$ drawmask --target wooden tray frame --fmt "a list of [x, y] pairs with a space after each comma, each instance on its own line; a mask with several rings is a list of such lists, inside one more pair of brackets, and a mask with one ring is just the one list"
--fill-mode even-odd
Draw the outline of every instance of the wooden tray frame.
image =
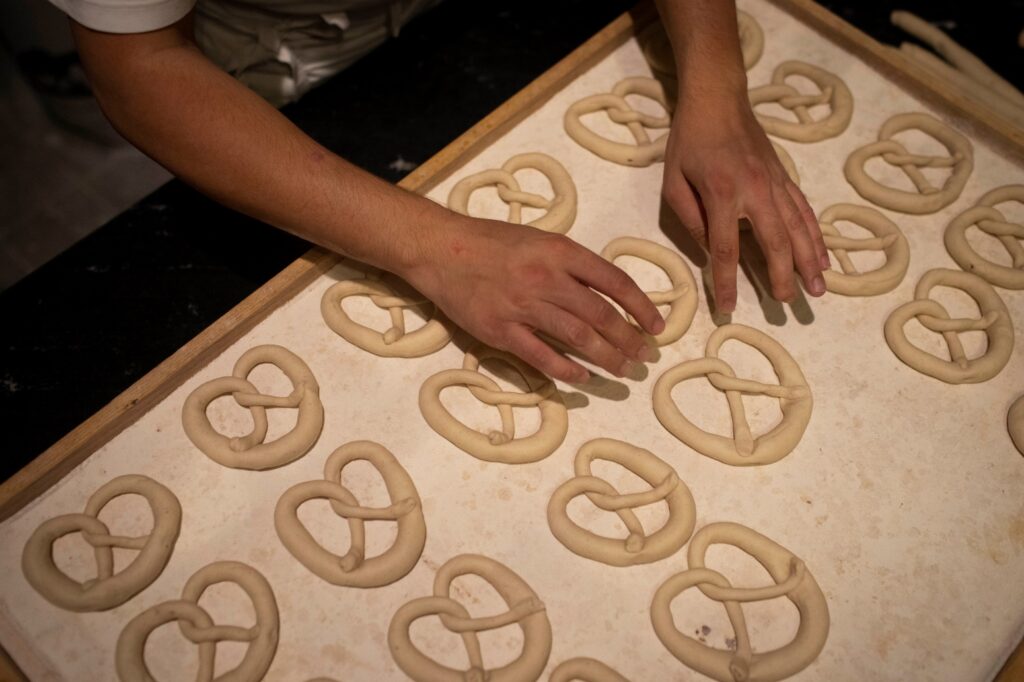
[[[63, 437], [0, 486], [0, 521], [8, 518], [59, 481], [81, 462], [142, 416], [271, 313], [340, 261], [341, 256], [315, 246], [76, 428]], [[426, 193], [559, 92], [569, 82], [609, 54], [657, 17], [650, 0], [643, 0], [634, 10], [624, 13], [399, 182], [399, 187], [421, 194]], [[973, 129], [973, 134], [995, 144], [1012, 159], [1024, 163], [1024, 132], [971, 99], [890, 47], [885, 46], [811, 0], [769, 0], [796, 19], [865, 61], [868, 65], [937, 108], [948, 112]], [[996, 682], [1024, 681], [1024, 640], [1013, 651], [995, 678]], [[28, 679], [0, 644], [0, 682]]]

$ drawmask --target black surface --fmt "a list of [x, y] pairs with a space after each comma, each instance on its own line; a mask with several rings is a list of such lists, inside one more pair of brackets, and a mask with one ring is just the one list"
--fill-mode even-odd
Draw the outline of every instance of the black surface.
[[[304, 242], [220, 207], [179, 183], [172, 182], [0, 295], [0, 317], [3, 326], [0, 359], [0, 412], [6, 425], [1, 478], [5, 478], [89, 416], [305, 251]], [[616, 0], [487, 0], [451, 0], [405, 27], [400, 36], [284, 111], [304, 130], [331, 149], [384, 178], [397, 182], [403, 173], [388, 167], [398, 157], [421, 163], [634, 3]], [[1016, 37], [1024, 22], [1024, 0], [977, 3], [912, 0], [900, 5], [943, 25], [953, 36], [1023, 87], [1024, 68]], [[824, 1], [824, 5], [882, 41], [896, 44], [906, 36], [888, 24], [889, 4]]]

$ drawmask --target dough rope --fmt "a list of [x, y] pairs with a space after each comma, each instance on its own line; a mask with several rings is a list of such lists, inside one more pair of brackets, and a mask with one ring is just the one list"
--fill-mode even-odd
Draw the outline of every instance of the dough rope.
[[[144, 651], [147, 639], [161, 625], [177, 621], [183, 636], [199, 646], [199, 670], [195, 679], [205, 682], [213, 681], [217, 642], [238, 642], [247, 644], [246, 653], [234, 669], [217, 676], [216, 680], [237, 680], [241, 682], [255, 682], [263, 679], [276, 653], [279, 634], [279, 622], [277, 605], [271, 586], [260, 573], [248, 565], [232, 561], [222, 561], [210, 564], [199, 570], [185, 583], [181, 599], [160, 603], [137, 615], [126, 625], [117, 642], [115, 660], [118, 677], [125, 682], [153, 679], [145, 661]], [[197, 604], [207, 587], [224, 582], [234, 583], [246, 593], [253, 605], [257, 621], [251, 626], [217, 625], [206, 610]]]
[[[565, 130], [573, 140], [599, 157], [627, 166], [644, 167], [663, 160], [671, 121], [668, 100], [660, 83], [653, 78], [633, 77], [618, 81], [610, 93], [592, 95], [572, 104], [566, 112], [563, 121]], [[613, 122], [626, 126], [635, 140], [635, 145], [611, 140], [594, 132], [581, 121], [581, 116], [603, 110]], [[667, 112], [661, 116], [654, 116], [635, 111], [625, 98], [629, 94], [639, 95], [657, 101]], [[667, 131], [653, 140], [648, 133], [648, 129]]]
[[[395, 662], [413, 680], [427, 682], [524, 682], [538, 679], [547, 663], [552, 643], [552, 634], [544, 603], [521, 577], [501, 563], [481, 555], [464, 554], [452, 558], [438, 569], [433, 586], [433, 596], [415, 599], [401, 606], [391, 620], [387, 635], [388, 645]], [[447, 630], [460, 635], [468, 655], [470, 666], [468, 670], [453, 669], [437, 662], [419, 650], [410, 638], [410, 627], [415, 620], [437, 614]], [[510, 608], [505, 613], [484, 617], [472, 617], [463, 605], [451, 597], [451, 584], [457, 577], [469, 574], [476, 575], [489, 583]], [[496, 629], [515, 624], [522, 632], [523, 650], [516, 659], [501, 667], [488, 670], [485, 666], [477, 633]]]
[[[675, 62], [670, 41], [662, 23], [656, 20], [638, 36], [638, 41], [646, 59], [653, 70], [665, 76], [676, 76]], [[737, 10], [737, 20], [740, 45], [745, 69], [749, 70], [760, 60], [764, 49], [764, 34], [758, 22], [748, 13]]]
[[[963, 270], [976, 274], [995, 286], [1011, 289], [1024, 289], [1024, 246], [1020, 243], [1024, 238], [1024, 224], [1011, 222], [995, 206], [1013, 201], [1024, 205], [1024, 185], [1008, 185], [991, 190], [980, 198], [976, 206], [965, 211], [951, 221], [944, 234], [944, 241], [949, 254]], [[967, 238], [967, 230], [974, 225], [981, 231], [998, 239], [1009, 254], [1011, 261], [1011, 266], [994, 263], [984, 258], [974, 250]]]
[[789, 179], [800, 188], [801, 183], [801, 179], [797, 168], [794, 161], [785, 148], [778, 144], [774, 140], [770, 140], [774, 150]]
[[[803, 62], [792, 60], [781, 63], [774, 69], [770, 84], [751, 89], [748, 93], [750, 103], [760, 124], [768, 134], [803, 143], [815, 142], [838, 136], [848, 127], [853, 113], [853, 97], [847, 86], [838, 76], [816, 66]], [[790, 111], [798, 120], [793, 121], [758, 113], [757, 106], [766, 103], [774, 103]], [[790, 76], [801, 76], [815, 83], [820, 92], [813, 94], [805, 94], [785, 82]], [[809, 111], [813, 106], [828, 104], [831, 112], [824, 118], [816, 120]]]
[[[213, 460], [224, 466], [243, 469], [261, 470], [285, 465], [301, 457], [315, 445], [323, 426], [323, 408], [318, 394], [319, 386], [307, 365], [297, 356], [282, 346], [264, 345], [254, 347], [242, 354], [236, 362], [231, 376], [214, 379], [199, 386], [186, 399], [182, 412], [182, 425], [191, 442]], [[211, 401], [230, 394], [240, 406], [249, 410], [253, 421], [253, 430], [245, 437], [228, 437], [218, 433], [212, 425], [206, 412]], [[289, 396], [270, 396], [262, 394], [246, 378], [260, 364], [272, 364], [281, 370], [292, 383], [293, 391]], [[292, 408], [298, 410], [298, 418], [292, 431], [269, 443], [263, 443], [268, 431], [267, 408]]]
[[1014, 445], [1019, 452], [1024, 456], [1024, 394], [1016, 399], [1009, 409], [1007, 415], [1007, 422], [1008, 432]]
[[[22, 556], [22, 571], [30, 585], [49, 602], [59, 607], [78, 612], [101, 611], [121, 605], [149, 586], [161, 573], [169, 560], [179, 534], [182, 514], [179, 502], [173, 493], [157, 481], [141, 475], [124, 475], [113, 479], [96, 490], [87, 501], [84, 513], [62, 515], [47, 520], [34, 531], [25, 545]], [[111, 535], [110, 530], [97, 516], [112, 499], [128, 494], [142, 495], [148, 502], [153, 519], [153, 528], [148, 535], [129, 537]], [[53, 555], [53, 544], [60, 538], [77, 531], [93, 549], [96, 567], [96, 577], [80, 583], [69, 577], [57, 567]], [[114, 574], [114, 548], [137, 550], [137, 554], [128, 566]]]
[[[321, 313], [328, 327], [351, 343], [369, 352], [382, 357], [398, 357], [409, 358], [426, 356], [443, 348], [451, 341], [450, 323], [432, 302], [412, 291], [399, 293], [397, 283], [391, 284], [369, 276], [362, 279], [340, 281], [330, 287], [321, 298]], [[392, 326], [383, 333], [354, 321], [342, 307], [342, 301], [353, 296], [367, 296], [378, 308], [389, 311]], [[406, 332], [404, 313], [408, 308], [419, 308], [427, 314], [427, 323], [413, 332]]]
[[[889, 346], [901, 361], [920, 372], [952, 384], [975, 383], [986, 381], [1000, 372], [1009, 360], [1014, 345], [1014, 332], [1012, 322], [1004, 302], [990, 285], [978, 276], [970, 273], [948, 269], [934, 269], [926, 272], [915, 287], [914, 300], [900, 306], [889, 315], [884, 326], [885, 338]], [[981, 313], [981, 318], [952, 318], [941, 304], [929, 298], [930, 291], [937, 286], [946, 286], [959, 289], [976, 301]], [[950, 360], [941, 359], [917, 347], [907, 339], [904, 327], [911, 318], [915, 318], [924, 328], [942, 335], [948, 347]], [[982, 331], [986, 334], [988, 346], [985, 352], [977, 358], [967, 358], [958, 334], [967, 331]]]
[[655, 305], [667, 305], [671, 308], [665, 318], [665, 330], [652, 338], [656, 346], [664, 346], [681, 338], [689, 328], [696, 312], [698, 301], [697, 286], [691, 271], [682, 256], [670, 249], [648, 240], [632, 237], [621, 237], [609, 242], [601, 252], [601, 256], [612, 263], [621, 256], [631, 256], [645, 260], [657, 266], [669, 277], [672, 288], [666, 291], [644, 292]]
[[[336, 449], [326, 461], [323, 480], [302, 482], [288, 489], [277, 502], [274, 515], [275, 530], [289, 552], [314, 574], [334, 585], [366, 588], [387, 585], [405, 576], [414, 567], [422, 552], [426, 537], [426, 529], [420, 497], [411, 478], [392, 453], [379, 444], [368, 441], [354, 441]], [[335, 555], [319, 544], [298, 517], [298, 507], [313, 499], [328, 499], [335, 514], [348, 521], [350, 539], [349, 551], [343, 556]], [[383, 479], [391, 504], [383, 508], [367, 508], [360, 505], [358, 499], [342, 482], [344, 467], [358, 459], [370, 463]], [[365, 524], [366, 520], [387, 520], [397, 522], [397, 536], [389, 549], [382, 554], [368, 559], [365, 555]]]
[[[618, 440], [601, 438], [589, 441], [580, 448], [574, 460], [575, 476], [557, 488], [550, 499], [547, 511], [548, 522], [554, 536], [571, 551], [581, 556], [613, 566], [629, 566], [657, 561], [677, 552], [689, 539], [695, 525], [696, 513], [692, 495], [673, 468], [649, 451]], [[610, 538], [596, 534], [576, 524], [569, 516], [567, 510], [571, 500], [583, 494], [598, 508], [617, 514], [628, 530], [628, 538]], [[595, 459], [615, 462], [652, 485], [649, 491], [624, 495], [603, 479], [594, 476], [590, 467]], [[669, 516], [663, 527], [648, 536], [632, 509], [662, 502], [668, 504]]]
[[[421, 387], [419, 394], [419, 407], [424, 418], [434, 431], [467, 453], [486, 461], [516, 464], [535, 462], [548, 456], [564, 441], [568, 428], [567, 411], [561, 396], [553, 382], [514, 356], [482, 345], [477, 345], [466, 352], [462, 369], [442, 371], [428, 378]], [[464, 386], [479, 400], [498, 409], [503, 429], [485, 434], [470, 428], [455, 418], [441, 403], [440, 394], [443, 389], [456, 386]], [[504, 362], [520, 375], [528, 388], [528, 392], [503, 391], [497, 383], [478, 371], [480, 361], [493, 358]], [[537, 432], [524, 438], [516, 438], [513, 407], [537, 407], [541, 414], [541, 424]]]
[[[499, 198], [509, 206], [507, 222], [522, 224], [522, 210], [524, 206], [545, 210], [544, 215], [527, 224], [549, 232], [564, 234], [570, 230], [574, 222], [577, 208], [577, 192], [574, 182], [565, 167], [551, 156], [537, 152], [516, 155], [508, 159], [500, 169], [485, 170], [462, 179], [452, 189], [448, 198], [448, 208], [463, 215], [469, 215], [469, 200], [473, 192], [484, 187], [496, 187]], [[537, 194], [523, 191], [514, 176], [516, 172], [529, 168], [541, 172], [551, 185], [554, 196], [550, 199]]]
[[[876, 142], [870, 143], [853, 151], [845, 162], [844, 173], [851, 186], [864, 198], [882, 207], [909, 214], [928, 214], [936, 212], [955, 201], [961, 193], [973, 169], [973, 147], [967, 138], [932, 116], [922, 113], [906, 113], [893, 116], [882, 125]], [[913, 183], [917, 191], [907, 191], [886, 186], [866, 173], [865, 164], [874, 157], [880, 157], [889, 164], [899, 167]], [[912, 153], [898, 141], [891, 138], [899, 132], [916, 129], [934, 138], [948, 150], [948, 156], [935, 156]], [[922, 173], [922, 168], [950, 169], [951, 173], [941, 188], [937, 187]]]
[[[700, 453], [727, 464], [738, 466], [763, 465], [777, 461], [791, 452], [800, 440], [810, 419], [812, 407], [812, 395], [800, 367], [781, 344], [759, 330], [739, 324], [727, 324], [715, 330], [708, 339], [704, 358], [686, 361], [664, 372], [656, 382], [653, 392], [654, 412], [660, 423], [681, 441]], [[733, 422], [733, 439], [704, 431], [688, 420], [672, 399], [671, 393], [676, 384], [703, 374], [715, 388], [725, 392]], [[769, 360], [779, 380], [779, 384], [766, 384], [737, 377], [730, 365], [718, 358], [718, 351], [726, 340], [738, 340], [756, 349]], [[754, 438], [747, 421], [742, 400], [742, 394], [771, 396], [779, 399], [782, 416], [782, 420], [766, 434]]]
[[583, 657], [579, 657], [564, 661], [553, 670], [549, 678], [549, 682], [570, 682], [577, 680], [585, 682], [630, 682], [626, 678], [604, 663], [595, 659]]
[[[770, 539], [743, 525], [722, 522], [709, 524], [695, 534], [687, 552], [688, 570], [673, 576], [659, 587], [652, 601], [651, 620], [658, 638], [673, 655], [690, 668], [721, 682], [768, 682], [788, 677], [802, 670], [815, 660], [824, 647], [830, 627], [828, 607], [824, 595], [802, 560]], [[710, 599], [723, 602], [737, 642], [735, 651], [723, 650], [707, 646], [681, 633], [673, 621], [670, 604], [681, 592], [695, 586]], [[786, 597], [798, 608], [801, 623], [792, 642], [778, 649], [754, 654], [742, 609], [742, 603]], [[775, 584], [759, 588], [735, 588], [723, 574], [705, 567], [704, 560], [708, 546], [717, 543], [731, 544], [752, 556], [769, 572]]]
[[[838, 262], [841, 270], [830, 269], [823, 272], [827, 291], [848, 296], [873, 296], [891, 291], [902, 282], [909, 265], [910, 253], [908, 241], [896, 224], [872, 207], [841, 203], [831, 206], [823, 211], [818, 220], [826, 247]], [[860, 272], [848, 254], [857, 251], [882, 251], [887, 261], [881, 267], [865, 272]], [[856, 224], [872, 233], [873, 238], [852, 238], [843, 236], [834, 223], [840, 221], [846, 221]]]

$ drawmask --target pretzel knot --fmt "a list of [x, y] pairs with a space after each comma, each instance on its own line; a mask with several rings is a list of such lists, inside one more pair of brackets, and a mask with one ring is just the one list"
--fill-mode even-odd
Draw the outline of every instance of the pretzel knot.
[[[199, 386], [186, 399], [182, 412], [182, 425], [191, 442], [208, 456], [225, 467], [260, 470], [284, 465], [304, 455], [316, 443], [323, 425], [323, 408], [319, 398], [319, 386], [307, 365], [297, 356], [282, 346], [265, 345], [254, 347], [242, 354], [236, 362], [231, 376], [214, 379]], [[213, 427], [207, 414], [210, 403], [224, 395], [231, 395], [240, 406], [249, 410], [254, 427], [249, 434], [239, 437], [224, 436]], [[282, 371], [292, 384], [293, 390], [286, 396], [263, 395], [246, 379], [255, 367], [262, 364], [272, 364]], [[299, 410], [295, 426], [290, 432], [271, 442], [265, 443], [269, 427], [266, 408], [290, 408]]]
[[[1012, 351], [1014, 335], [1012, 323], [1005, 304], [992, 287], [978, 276], [970, 273], [946, 269], [934, 269], [925, 273], [915, 288], [915, 298], [892, 312], [885, 322], [884, 330], [886, 341], [895, 354], [906, 364], [919, 371], [949, 383], [975, 383], [987, 380], [999, 373], [1008, 361]], [[981, 314], [979, 318], [952, 318], [941, 304], [929, 298], [930, 291], [937, 286], [945, 286], [960, 289], [976, 301]], [[947, 346], [950, 359], [944, 360], [917, 347], [907, 339], [904, 327], [911, 318], [915, 318], [921, 325], [930, 331], [941, 334]], [[957, 334], [968, 331], [984, 331], [988, 344], [984, 353], [976, 358], [968, 358]]]
[[[161, 625], [176, 621], [183, 636], [199, 646], [199, 670], [195, 679], [206, 681], [214, 680], [216, 645], [220, 642], [236, 642], [248, 645], [242, 659], [235, 668], [222, 674], [218, 679], [258, 680], [264, 677], [276, 652], [279, 628], [278, 610], [271, 586], [261, 574], [248, 565], [231, 561], [223, 561], [210, 564], [199, 570], [186, 582], [180, 599], [157, 604], [133, 618], [125, 627], [117, 641], [115, 660], [118, 677], [123, 681], [153, 679], [145, 662], [145, 648], [148, 637]], [[224, 582], [235, 583], [248, 597], [255, 611], [256, 623], [248, 627], [215, 624], [209, 613], [197, 603], [209, 586]]]
[[[508, 463], [523, 463], [536, 461], [550, 455], [564, 440], [568, 426], [567, 412], [561, 396], [552, 381], [512, 355], [484, 346], [475, 346], [466, 353], [462, 369], [442, 371], [428, 378], [421, 387], [419, 394], [419, 405], [424, 418], [435, 431], [464, 451], [483, 460]], [[497, 408], [501, 421], [501, 430], [492, 429], [484, 433], [470, 428], [455, 418], [441, 402], [440, 391], [453, 386], [465, 387], [481, 402]], [[496, 359], [511, 368], [526, 387], [526, 392], [503, 391], [497, 383], [478, 371], [480, 362], [489, 358]], [[516, 438], [516, 428], [513, 408], [524, 408], [535, 407], [540, 410], [541, 424], [537, 432], [527, 437]]]
[[[523, 206], [545, 211], [544, 215], [526, 224], [542, 230], [563, 234], [570, 230], [575, 219], [577, 202], [576, 188], [567, 170], [555, 159], [543, 153], [524, 153], [509, 158], [501, 168], [486, 170], [463, 178], [452, 189], [448, 198], [448, 208], [464, 215], [470, 215], [469, 208], [470, 197], [476, 190], [486, 187], [494, 187], [500, 199], [508, 205], [507, 222], [518, 224], [523, 223], [522, 210]], [[553, 196], [549, 198], [531, 192], [523, 191], [514, 174], [525, 169], [532, 169], [543, 174], [551, 185]]]
[[[759, 465], [774, 462], [788, 454], [800, 440], [810, 419], [812, 404], [811, 392], [798, 365], [780, 344], [762, 332], [742, 325], [730, 324], [718, 328], [708, 339], [704, 358], [688, 361], [666, 371], [656, 382], [653, 394], [655, 414], [664, 427], [686, 444], [705, 455], [731, 465]], [[733, 437], [729, 438], [704, 431], [688, 420], [682, 413], [671, 397], [672, 390], [680, 382], [704, 375], [712, 385], [725, 393], [733, 424]], [[737, 377], [731, 366], [717, 357], [719, 348], [728, 339], [736, 339], [758, 350], [770, 361], [780, 383], [769, 384]], [[747, 420], [742, 398], [742, 394], [767, 396], [779, 399], [783, 419], [766, 434], [754, 437]]]
[[[392, 583], [409, 573], [421, 554], [427, 536], [420, 498], [411, 478], [391, 452], [378, 444], [368, 441], [355, 441], [338, 448], [326, 461], [323, 480], [299, 483], [285, 492], [276, 505], [274, 517], [277, 534], [287, 549], [309, 570], [332, 584], [353, 587], [377, 587]], [[312, 499], [327, 499], [336, 515], [347, 520], [350, 534], [350, 548], [344, 556], [338, 556], [321, 546], [298, 517], [298, 508]], [[376, 469], [385, 483], [391, 504], [381, 508], [362, 507], [354, 494], [342, 484], [342, 473], [347, 464], [357, 460], [366, 461]], [[398, 527], [397, 535], [391, 547], [381, 555], [368, 559], [365, 555], [365, 524], [366, 520], [395, 521]]]
[[[549, 525], [556, 538], [569, 549], [579, 555], [614, 566], [628, 566], [655, 561], [677, 552], [691, 536], [695, 522], [695, 506], [689, 490], [671, 467], [652, 453], [624, 442], [610, 439], [597, 439], [585, 443], [576, 454], [574, 476], [556, 489], [549, 503], [547, 514]], [[626, 527], [628, 534], [625, 540], [598, 535], [576, 524], [567, 514], [569, 502], [583, 494], [599, 509], [615, 513]], [[614, 462], [645, 480], [652, 488], [636, 493], [622, 494], [610, 483], [593, 475], [591, 466], [594, 458]], [[667, 504], [670, 516], [663, 527], [648, 537], [633, 509], [662, 502]]]
[[[326, 323], [333, 331], [360, 348], [383, 357], [419, 357], [433, 353], [447, 345], [451, 338], [450, 322], [430, 301], [396, 279], [386, 282], [373, 275], [359, 280], [342, 280], [331, 286], [321, 298], [321, 313]], [[346, 297], [367, 296], [376, 307], [389, 312], [391, 327], [381, 333], [352, 319], [341, 306]], [[416, 309], [421, 311], [428, 320], [421, 328], [411, 332], [406, 331], [405, 314], [406, 309]], [[407, 290], [399, 293], [399, 288]]]
[[[454, 557], [439, 568], [434, 583], [433, 596], [415, 599], [400, 607], [393, 617], [388, 630], [388, 644], [395, 662], [413, 680], [459, 679], [476, 682], [488, 680], [519, 680], [538, 679], [550, 653], [552, 637], [545, 605], [521, 577], [503, 565], [487, 557], [467, 554]], [[410, 638], [410, 627], [415, 620], [436, 614], [448, 630], [461, 636], [467, 652], [470, 666], [468, 670], [457, 670], [440, 664], [419, 650]], [[450, 596], [453, 579], [466, 574], [474, 574], [488, 582], [509, 607], [504, 613], [484, 617], [472, 617], [460, 602]], [[488, 671], [485, 666], [477, 633], [509, 626], [517, 625], [523, 633], [523, 650], [516, 659], [502, 667]]]
[[[929, 115], [921, 113], [898, 114], [885, 122], [879, 132], [877, 142], [870, 143], [852, 152], [844, 165], [844, 173], [850, 183], [861, 196], [883, 207], [907, 213], [920, 214], [932, 213], [956, 201], [973, 169], [973, 151], [970, 141], [961, 134]], [[914, 185], [916, 191], [906, 191], [887, 186], [867, 174], [865, 164], [873, 157], [879, 157], [902, 171]], [[916, 129], [934, 138], [946, 148], [948, 153], [944, 156], [911, 153], [902, 143], [890, 138], [897, 134], [912, 129]], [[952, 171], [940, 188], [936, 186], [922, 173], [923, 168], [946, 169]]]
[[[180, 530], [181, 507], [173, 493], [155, 480], [139, 475], [125, 475], [113, 479], [96, 490], [88, 499], [83, 513], [62, 515], [47, 520], [36, 529], [27, 541], [22, 554], [22, 570], [27, 580], [37, 592], [56, 606], [78, 612], [106, 610], [124, 603], [151, 584], [160, 574], [169, 559]], [[135, 537], [112, 535], [108, 526], [98, 518], [99, 513], [113, 499], [126, 494], [142, 495], [149, 505], [153, 520], [153, 527], [149, 534]], [[80, 583], [67, 575], [56, 564], [53, 551], [55, 542], [60, 538], [78, 531], [87, 543], [92, 546], [96, 569], [96, 577]], [[114, 548], [135, 550], [139, 552], [128, 566], [114, 574]]]
[[[826, 286], [829, 291], [849, 296], [869, 296], [881, 294], [893, 290], [902, 280], [909, 264], [909, 245], [899, 227], [878, 211], [870, 207], [843, 203], [830, 206], [818, 217], [825, 244], [839, 264], [840, 270], [828, 269], [823, 274]], [[861, 272], [850, 257], [850, 252], [883, 251], [885, 258], [884, 265], [866, 272]], [[851, 238], [842, 235], [835, 224], [841, 221], [851, 222], [871, 232], [873, 236], [869, 238]]]
[[[965, 211], [951, 221], [944, 234], [944, 239], [947, 250], [960, 267], [979, 276], [994, 285], [1010, 289], [1024, 289], [1024, 246], [1020, 243], [1024, 238], [1024, 224], [1010, 222], [996, 206], [1010, 202], [1024, 203], [1024, 185], [1009, 185], [991, 190], [980, 198], [976, 206]], [[997, 263], [982, 256], [967, 239], [967, 230], [973, 226], [998, 240], [1010, 257], [1010, 265]]]
[[[667, 132], [652, 140], [647, 129], [666, 130], [670, 127], [669, 103], [659, 82], [652, 78], [634, 77], [621, 80], [615, 85], [610, 93], [596, 94], [579, 101], [570, 106], [563, 118], [565, 130], [573, 140], [599, 157], [628, 166], [645, 166], [663, 160], [667, 141]], [[622, 143], [605, 138], [592, 130], [582, 122], [581, 117], [597, 112], [605, 112], [609, 119], [616, 124], [625, 125], [634, 139], [635, 144]], [[665, 110], [666, 114], [658, 116], [636, 111], [625, 98], [631, 94], [640, 95], [658, 102]]]
[[[670, 652], [685, 664], [706, 675], [722, 682], [741, 682], [784, 678], [802, 670], [814, 660], [823, 648], [829, 629], [829, 613], [823, 594], [802, 560], [768, 538], [744, 526], [733, 523], [714, 523], [703, 528], [694, 536], [687, 553], [689, 569], [673, 576], [658, 588], [651, 605], [651, 619], [658, 637]], [[680, 593], [695, 586], [709, 598], [723, 603], [735, 636], [736, 649], [729, 651], [708, 647], [682, 634], [675, 624], [671, 611], [671, 603]], [[802, 619], [793, 642], [773, 651], [754, 653], [741, 604], [785, 597], [796, 605]], [[707, 547], [715, 543], [731, 544], [751, 555], [768, 570], [775, 584], [757, 588], [735, 588], [724, 575], [703, 565]]]
[[[845, 130], [852, 118], [853, 98], [845, 83], [835, 74], [807, 63], [793, 60], [780, 63], [773, 72], [771, 83], [748, 91], [748, 98], [760, 123], [767, 133], [799, 142], [813, 142], [837, 136]], [[769, 103], [774, 103], [790, 111], [797, 120], [793, 121], [758, 113], [755, 107]], [[819, 88], [817, 93], [803, 93], [785, 81], [792, 76], [801, 76], [813, 82]], [[826, 117], [819, 120], [812, 116], [810, 109], [820, 105], [829, 105], [831, 111]]]

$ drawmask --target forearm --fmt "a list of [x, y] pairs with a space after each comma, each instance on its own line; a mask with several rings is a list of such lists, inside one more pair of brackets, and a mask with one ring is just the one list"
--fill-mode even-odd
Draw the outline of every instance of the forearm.
[[747, 85], [739, 40], [734, 0], [657, 0], [658, 9], [671, 42], [676, 63], [680, 94], [686, 97], [745, 97]]

